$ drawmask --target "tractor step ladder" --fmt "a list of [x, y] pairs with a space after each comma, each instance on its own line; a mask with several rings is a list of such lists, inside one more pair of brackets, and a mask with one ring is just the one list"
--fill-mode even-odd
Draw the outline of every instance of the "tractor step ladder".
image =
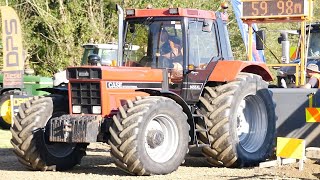
[[[198, 147], [210, 146], [211, 144], [209, 137], [209, 131], [203, 115], [196, 114], [192, 114], [194, 127], [194, 142], [197, 148]], [[200, 144], [200, 141], [198, 137], [200, 132], [205, 132], [205, 135], [207, 139], [207, 142], [201, 142]], [[199, 125], [203, 125], [203, 129], [202, 127], [199, 127]], [[195, 112], [194, 110], [193, 112]]]

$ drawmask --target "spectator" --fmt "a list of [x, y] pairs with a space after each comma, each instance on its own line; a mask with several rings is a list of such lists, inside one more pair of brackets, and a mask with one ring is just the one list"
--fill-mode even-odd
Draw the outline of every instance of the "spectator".
[[320, 73], [319, 68], [317, 64], [312, 63], [308, 65], [306, 71], [307, 69], [307, 75], [309, 78], [309, 82], [304, 85], [300, 87], [304, 88], [308, 88], [306, 89], [315, 88], [320, 88]]

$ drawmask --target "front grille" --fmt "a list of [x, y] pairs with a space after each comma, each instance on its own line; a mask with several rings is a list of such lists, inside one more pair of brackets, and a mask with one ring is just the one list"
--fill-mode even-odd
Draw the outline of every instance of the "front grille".
[[71, 83], [71, 95], [72, 105], [80, 105], [81, 107], [81, 113], [89, 114], [93, 114], [92, 109], [93, 106], [101, 106], [101, 100], [100, 87], [100, 83], [85, 82], [83, 83]]
[[67, 75], [68, 79], [101, 79], [102, 77], [102, 73], [100, 68], [68, 68], [67, 71]]

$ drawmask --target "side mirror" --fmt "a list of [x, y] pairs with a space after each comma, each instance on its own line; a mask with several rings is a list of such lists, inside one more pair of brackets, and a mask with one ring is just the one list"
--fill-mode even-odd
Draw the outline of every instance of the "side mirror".
[[257, 30], [255, 35], [256, 41], [256, 49], [259, 50], [264, 50], [265, 48], [265, 42], [266, 44], [265, 37], [265, 31], [261, 30], [258, 31]]
[[130, 33], [134, 33], [135, 31], [135, 24], [130, 24], [129, 27], [129, 31]]
[[211, 32], [213, 23], [213, 20], [209, 19], [205, 19], [203, 22], [202, 31], [205, 32]]

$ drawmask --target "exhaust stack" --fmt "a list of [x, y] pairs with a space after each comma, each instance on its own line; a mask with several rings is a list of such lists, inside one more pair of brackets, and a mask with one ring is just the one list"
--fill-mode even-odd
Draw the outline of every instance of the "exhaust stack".
[[118, 50], [117, 57], [118, 61], [117, 61], [118, 63], [117, 64], [118, 66], [122, 66], [123, 56], [122, 57], [123, 53], [123, 37], [124, 21], [123, 23], [124, 19], [124, 12], [120, 5], [117, 4], [116, 7], [118, 15]]

